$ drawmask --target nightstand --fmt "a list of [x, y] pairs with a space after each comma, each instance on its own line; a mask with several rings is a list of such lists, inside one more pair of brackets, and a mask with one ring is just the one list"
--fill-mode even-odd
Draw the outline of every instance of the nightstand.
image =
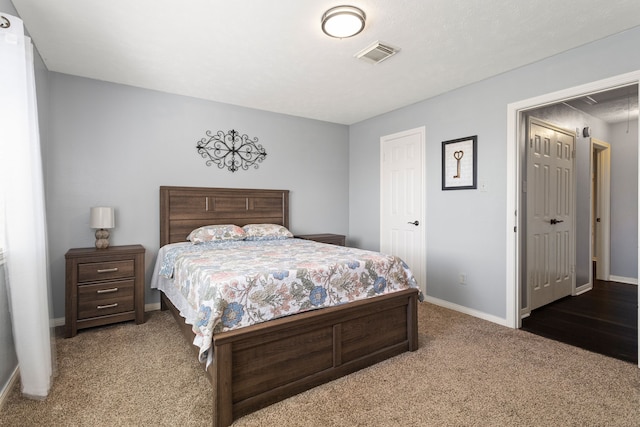
[[297, 235], [293, 237], [307, 240], [311, 240], [323, 243], [334, 244], [334, 245], [345, 246], [345, 235], [332, 234], [328, 233], [324, 233], [322, 234], [317, 234]]
[[65, 323], [66, 337], [74, 337], [80, 329], [135, 319], [136, 324], [144, 323], [144, 268], [145, 248], [140, 245], [128, 245], [126, 246], [112, 246], [105, 249], [87, 248], [70, 249], [66, 254], [66, 292]]

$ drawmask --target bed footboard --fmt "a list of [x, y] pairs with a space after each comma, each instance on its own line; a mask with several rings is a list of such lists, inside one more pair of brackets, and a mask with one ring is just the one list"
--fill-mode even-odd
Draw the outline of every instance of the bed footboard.
[[233, 331], [217, 334], [214, 338], [215, 361], [208, 367], [214, 390], [213, 403], [214, 426], [229, 426], [235, 419], [281, 400], [407, 351], [415, 351], [418, 347], [417, 324], [417, 290], [411, 289], [344, 305], [300, 314]]

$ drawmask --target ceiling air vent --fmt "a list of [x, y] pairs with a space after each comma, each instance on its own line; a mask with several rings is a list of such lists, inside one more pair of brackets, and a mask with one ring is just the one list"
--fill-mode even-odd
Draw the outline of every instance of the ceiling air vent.
[[384, 44], [378, 41], [376, 41], [371, 45], [354, 55], [357, 58], [374, 64], [379, 63], [392, 56], [401, 50], [400, 49], [387, 44]]

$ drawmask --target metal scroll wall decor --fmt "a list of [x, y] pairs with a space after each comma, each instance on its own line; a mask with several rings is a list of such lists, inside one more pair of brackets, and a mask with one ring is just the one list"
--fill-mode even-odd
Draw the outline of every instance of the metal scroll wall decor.
[[11, 22], [4, 16], [0, 15], [0, 28], [8, 28], [11, 26]]
[[258, 144], [258, 138], [251, 139], [245, 134], [239, 134], [236, 130], [231, 130], [226, 133], [219, 131], [215, 134], [210, 131], [206, 131], [207, 137], [201, 139], [197, 144], [197, 151], [206, 161], [207, 167], [216, 164], [220, 170], [225, 168], [234, 173], [240, 169], [247, 170], [251, 167], [257, 169], [259, 165], [265, 158], [267, 154], [261, 144]]

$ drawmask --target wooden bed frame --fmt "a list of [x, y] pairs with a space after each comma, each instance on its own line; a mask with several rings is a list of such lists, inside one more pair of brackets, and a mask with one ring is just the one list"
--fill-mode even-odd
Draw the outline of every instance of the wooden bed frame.
[[[229, 426], [235, 419], [281, 400], [407, 351], [415, 351], [418, 347], [417, 322], [417, 289], [409, 289], [398, 292], [342, 305], [298, 314], [235, 330], [216, 334], [213, 339], [214, 359], [207, 370], [213, 387], [213, 424], [218, 427]], [[221, 224], [275, 223], [289, 227], [288, 190], [259, 190], [162, 186], [160, 190], [160, 245], [184, 241], [191, 230], [204, 225]], [[193, 342], [194, 334], [165, 295], [161, 294], [162, 309], [170, 309], [189, 341]]]

